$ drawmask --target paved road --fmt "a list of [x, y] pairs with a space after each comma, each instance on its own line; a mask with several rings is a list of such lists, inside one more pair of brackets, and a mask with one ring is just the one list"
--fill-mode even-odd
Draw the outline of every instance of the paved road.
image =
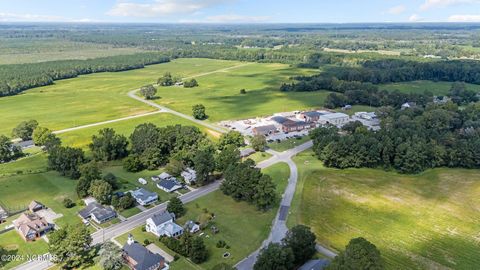
[[[260, 167], [264, 166], [267, 167], [279, 162], [284, 162], [288, 164], [290, 169], [290, 174], [287, 187], [282, 197], [281, 203], [275, 219], [274, 219], [270, 233], [268, 237], [259, 248], [235, 266], [239, 270], [252, 270], [260, 250], [265, 247], [270, 243], [279, 243], [285, 236], [288, 230], [286, 223], [293, 198], [296, 188], [298, 177], [298, 170], [296, 165], [291, 158], [297, 154], [306, 150], [313, 146], [313, 142], [310, 141], [296, 147], [281, 153], [280, 153], [271, 150], [268, 152], [274, 156], [258, 165]], [[317, 244], [317, 251], [331, 258], [335, 257], [337, 255], [325, 247]]]

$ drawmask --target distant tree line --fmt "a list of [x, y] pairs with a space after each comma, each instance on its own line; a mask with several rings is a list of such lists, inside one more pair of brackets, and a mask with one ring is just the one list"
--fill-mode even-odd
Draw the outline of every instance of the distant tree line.
[[429, 168], [441, 167], [480, 168], [480, 156], [477, 151], [480, 147], [480, 107], [479, 103], [467, 105], [463, 110], [451, 102], [444, 105], [429, 105], [424, 109], [419, 107], [403, 110], [396, 110], [390, 107], [382, 107], [377, 110], [377, 114], [381, 119], [381, 131], [370, 131], [361, 125], [350, 124], [344, 127], [345, 135], [340, 135], [338, 129], [333, 126], [319, 128], [311, 132], [311, 136], [314, 142], [314, 150], [319, 159], [323, 161], [326, 166], [338, 168], [383, 167], [387, 169], [392, 168], [402, 173], [418, 173]]
[[64, 79], [76, 77], [79, 75], [101, 72], [116, 72], [142, 68], [148, 65], [162, 63], [170, 61], [170, 58], [164, 54], [158, 53], [137, 53], [139, 54], [114, 56], [84, 60], [66, 60], [37, 63], [6, 65], [0, 65], [0, 96], [5, 96], [17, 94], [28, 89], [53, 84], [54, 81]]

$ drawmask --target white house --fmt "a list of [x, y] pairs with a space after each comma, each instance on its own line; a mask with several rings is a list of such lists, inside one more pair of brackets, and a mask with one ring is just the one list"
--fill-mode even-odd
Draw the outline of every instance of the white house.
[[330, 114], [325, 114], [320, 116], [320, 123], [325, 124], [330, 124], [338, 126], [346, 124], [350, 119], [350, 118], [347, 114], [341, 113], [328, 113]]
[[132, 196], [137, 202], [139, 204], [143, 206], [152, 204], [158, 200], [158, 194], [147, 190], [143, 188], [139, 188], [139, 189], [132, 191], [131, 192]]
[[183, 234], [184, 230], [182, 227], [175, 223], [175, 214], [166, 211], [159, 213], [154, 215], [146, 221], [146, 231], [152, 233], [158, 237], [164, 236], [173, 237], [177, 237]]
[[194, 183], [196, 180], [196, 171], [190, 168], [187, 168], [186, 170], [181, 173], [181, 175], [184, 179], [186, 183], [190, 185]]
[[140, 184], [146, 185], [147, 184], [147, 180], [146, 180], [143, 178], [139, 178], [138, 181]]

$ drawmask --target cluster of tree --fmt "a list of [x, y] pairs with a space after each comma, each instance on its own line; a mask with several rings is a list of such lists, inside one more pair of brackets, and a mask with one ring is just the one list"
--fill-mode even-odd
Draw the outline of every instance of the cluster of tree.
[[284, 84], [280, 87], [282, 91], [319, 91], [324, 90], [336, 92], [337, 93], [330, 93], [326, 98], [324, 106], [328, 108], [335, 108], [347, 105], [365, 105], [377, 107], [382, 106], [392, 106], [398, 108], [406, 102], [414, 102], [420, 106], [424, 106], [433, 99], [433, 94], [427, 90], [422, 93], [404, 93], [397, 90], [392, 91], [380, 90], [378, 86], [372, 84], [355, 81], [350, 81], [340, 80], [335, 77], [328, 77], [322, 75], [318, 76], [297, 78], [299, 82], [290, 84]]
[[39, 126], [33, 131], [32, 138], [33, 141], [36, 146], [41, 146], [45, 148], [45, 150], [49, 151], [55, 147], [61, 145], [61, 141], [60, 140], [52, 131], [47, 128], [46, 128]]
[[[265, 248], [261, 250], [253, 269], [256, 270], [289, 270], [296, 269], [312, 258], [316, 251], [316, 238], [315, 234], [311, 232], [310, 228], [303, 225], [297, 225], [287, 232], [287, 234], [281, 243], [271, 243]], [[347, 268], [350, 269], [358, 269], [356, 268]], [[365, 270], [369, 268], [361, 268]]]
[[157, 80], [157, 84], [161, 86], [172, 86], [176, 84], [177, 83], [181, 82], [181, 78], [177, 77], [173, 77], [170, 72], [166, 72], [164, 75]]
[[376, 246], [365, 239], [361, 237], [350, 240], [350, 241], [346, 247], [345, 251], [343, 251], [337, 256], [333, 259], [331, 263], [327, 266], [326, 270], [341, 270], [345, 269], [372, 270], [381, 270], [385, 269], [384, 263], [380, 253]]
[[429, 105], [424, 109], [420, 107], [404, 110], [395, 110], [390, 107], [381, 107], [377, 112], [381, 120], [381, 131], [370, 131], [358, 123], [350, 124], [343, 128], [348, 133], [341, 136], [335, 126], [321, 127], [311, 132], [311, 136], [314, 142], [314, 151], [326, 166], [340, 168], [357, 167], [376, 167], [393, 168], [403, 173], [418, 173], [428, 168], [443, 167], [480, 168], [480, 156], [478, 152], [480, 145], [480, 104], [472, 104], [460, 110], [454, 103], [448, 103], [444, 105]]
[[204, 105], [200, 104], [195, 104], [197, 105], [192, 106], [192, 114], [194, 118], [199, 120], [203, 120], [207, 119], [206, 109]]
[[52, 256], [52, 261], [57, 264], [61, 265], [62, 269], [79, 269], [81, 266], [92, 262], [96, 252], [95, 248], [91, 246], [92, 240], [89, 230], [86, 226], [72, 226], [68, 225], [59, 229], [58, 229], [49, 235], [49, 252]]
[[277, 202], [276, 187], [269, 175], [262, 174], [261, 170], [255, 167], [255, 161], [248, 159], [243, 162], [238, 162], [228, 165], [224, 173], [225, 180], [220, 187], [223, 193], [237, 200], [246, 201], [255, 205], [259, 210], [267, 210], [274, 206]]
[[170, 249], [186, 257], [190, 258], [191, 261], [198, 264], [203, 262], [208, 259], [208, 251], [206, 247], [202, 238], [198, 236], [194, 236], [187, 232], [187, 233], [182, 234], [180, 238], [178, 239], [171, 237], [161, 237], [160, 240], [163, 243]]
[[463, 105], [479, 101], [479, 96], [475, 91], [467, 89], [467, 87], [465, 83], [459, 82], [455, 82], [457, 83], [453, 83], [451, 88], [449, 92], [449, 96], [455, 104], [459, 105]]
[[98, 135], [92, 135], [92, 142], [89, 146], [90, 150], [91, 149], [94, 160], [107, 162], [105, 161], [117, 160], [123, 158], [128, 155], [128, 149], [127, 151], [128, 142], [126, 137], [122, 135], [116, 134], [112, 128], [105, 128], [100, 130]]
[[71, 78], [75, 77], [79, 75], [100, 72], [112, 72], [143, 68], [146, 65], [162, 63], [170, 61], [170, 58], [164, 54], [154, 53], [137, 53], [139, 54], [115, 56], [83, 60], [65, 60], [23, 64], [5, 65], [0, 66], [0, 96], [14, 95], [28, 89], [41, 86], [50, 85], [56, 80]]
[[123, 268], [124, 266], [124, 260], [122, 256], [122, 252], [121, 248], [111, 241], [106, 241], [101, 247], [98, 253], [100, 259], [99, 260], [99, 265], [105, 270], [118, 270]]
[[23, 153], [21, 147], [14, 145], [8, 137], [3, 135], [0, 135], [0, 163], [3, 163], [11, 161], [23, 156]]
[[196, 79], [192, 78], [192, 79], [187, 80], [183, 82], [183, 86], [186, 88], [193, 88], [199, 86], [199, 85]]

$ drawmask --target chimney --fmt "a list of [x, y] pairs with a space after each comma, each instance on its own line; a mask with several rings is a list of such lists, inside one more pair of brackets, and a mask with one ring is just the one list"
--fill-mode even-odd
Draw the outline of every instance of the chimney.
[[132, 235], [130, 234], [129, 233], [127, 243], [129, 245], [133, 245], [131, 244], [135, 243], [135, 241]]

